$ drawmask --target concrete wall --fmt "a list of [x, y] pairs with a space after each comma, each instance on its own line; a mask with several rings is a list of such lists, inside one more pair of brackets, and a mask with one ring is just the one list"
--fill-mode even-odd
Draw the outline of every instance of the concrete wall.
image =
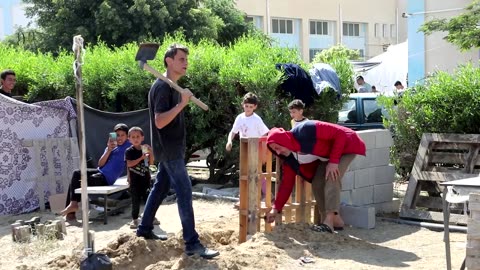
[[393, 185], [395, 173], [394, 166], [389, 163], [389, 157], [390, 147], [394, 144], [389, 130], [369, 130], [358, 132], [361, 138], [365, 141], [367, 149], [367, 153], [365, 157], [361, 156], [357, 156], [350, 166], [342, 181], [341, 203], [342, 205], [341, 212], [346, 224], [366, 228], [373, 228], [375, 225], [375, 213], [399, 212], [400, 201], [393, 198]]

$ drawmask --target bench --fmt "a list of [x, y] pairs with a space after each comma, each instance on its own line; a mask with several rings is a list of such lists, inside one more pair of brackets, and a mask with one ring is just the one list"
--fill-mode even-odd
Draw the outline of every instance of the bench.
[[[123, 191], [129, 188], [127, 180], [127, 176], [123, 176], [116, 180], [114, 184], [110, 186], [91, 186], [87, 187], [87, 195], [103, 195], [104, 202], [103, 203], [104, 211], [104, 215], [103, 219], [105, 224], [107, 224], [107, 216], [109, 212], [113, 213], [129, 205], [130, 201], [126, 204], [115, 205], [114, 207], [110, 207], [110, 211], [108, 211], [108, 196], [112, 195], [119, 192]], [[81, 194], [81, 188], [74, 189], [76, 194]]]

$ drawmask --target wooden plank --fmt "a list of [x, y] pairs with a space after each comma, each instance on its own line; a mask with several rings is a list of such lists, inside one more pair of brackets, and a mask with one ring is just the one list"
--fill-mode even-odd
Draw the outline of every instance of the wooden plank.
[[307, 206], [305, 216], [305, 220], [307, 223], [311, 223], [312, 221], [312, 207], [314, 207], [314, 205], [312, 202], [312, 185], [309, 183], [305, 181], [305, 201]]
[[474, 143], [464, 143], [448, 142], [432, 141], [431, 144], [431, 149], [434, 150], [466, 150], [470, 149], [471, 145], [474, 145]]
[[259, 154], [258, 150], [259, 146], [258, 142], [259, 138], [248, 138], [248, 194], [248, 208], [249, 212], [248, 219], [248, 227], [247, 231], [248, 235], [254, 235], [257, 231], [257, 221], [258, 189], [258, 172]]
[[436, 142], [448, 143], [465, 144], [478, 144], [480, 141], [480, 134], [461, 134], [439, 133], [424, 133], [423, 136], [427, 138], [429, 141]]
[[[245, 242], [247, 238], [248, 218], [248, 141], [242, 140], [241, 138], [240, 143], [240, 157], [239, 172], [240, 176], [239, 187], [240, 191], [239, 206], [240, 213], [239, 214], [239, 243]], [[247, 213], [242, 213], [247, 210]]]
[[440, 163], [445, 164], [464, 164], [466, 160], [466, 154], [464, 153], [456, 153], [440, 152], [436, 152], [430, 151], [429, 154], [429, 164], [436, 164]]
[[476, 174], [461, 173], [459, 172], [455, 173], [437, 172], [420, 171], [415, 173], [415, 178], [419, 180], [428, 181], [432, 181], [441, 182], [457, 180], [467, 178], [471, 178], [479, 176]]
[[[271, 208], [272, 206], [272, 171], [273, 157], [271, 152], [265, 147], [265, 151], [267, 151], [267, 155], [266, 174], [266, 184], [265, 205], [269, 212]], [[271, 232], [272, 228], [271, 223], [269, 223], [265, 222], [265, 231], [267, 232]]]
[[467, 173], [474, 173], [475, 166], [480, 160], [479, 158], [478, 160], [478, 155], [480, 147], [479, 145], [472, 145], [472, 148], [471, 146], [470, 151], [467, 156], [466, 159], [464, 172]]

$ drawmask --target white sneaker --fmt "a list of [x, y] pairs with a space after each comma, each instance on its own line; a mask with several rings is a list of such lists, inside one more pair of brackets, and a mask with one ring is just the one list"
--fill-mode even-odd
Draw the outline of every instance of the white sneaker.
[[137, 228], [139, 224], [139, 223], [138, 219], [135, 219], [133, 220], [129, 223], [130, 229], [137, 229]]

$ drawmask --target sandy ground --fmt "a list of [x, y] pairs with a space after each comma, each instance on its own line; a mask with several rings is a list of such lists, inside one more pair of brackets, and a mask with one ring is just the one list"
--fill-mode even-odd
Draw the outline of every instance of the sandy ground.
[[[107, 225], [97, 221], [91, 223], [89, 228], [95, 231], [95, 251], [106, 253], [111, 259], [115, 269], [389, 269], [398, 268], [421, 269], [445, 269], [445, 253], [442, 233], [418, 227], [385, 222], [378, 218], [376, 228], [371, 230], [352, 228], [348, 228], [337, 234], [331, 234], [314, 232], [305, 224], [289, 224], [276, 227], [272, 233], [258, 233], [242, 244], [238, 245], [238, 212], [232, 208], [232, 203], [195, 200], [194, 204], [197, 226], [202, 242], [221, 251], [221, 255], [213, 260], [205, 260], [195, 256], [187, 258], [183, 253], [183, 242], [181, 236], [181, 227], [176, 205], [172, 203], [161, 206], [156, 217], [161, 221], [161, 225], [155, 228], [156, 232], [166, 232], [171, 237], [166, 241], [147, 241], [134, 235], [134, 231], [126, 225], [130, 220], [129, 209], [119, 215], [110, 217]], [[0, 224], [0, 269], [78, 269], [79, 254], [82, 249], [83, 235], [81, 227], [69, 226], [64, 240], [33, 240], [29, 243], [20, 244], [12, 242], [9, 225], [18, 219], [26, 220], [33, 216], [41, 216], [43, 221], [55, 218], [54, 214], [37, 212], [27, 215], [2, 217]], [[461, 233], [451, 233], [451, 247], [453, 268], [458, 270], [465, 254], [466, 235]], [[298, 259], [303, 256], [313, 257], [314, 263], [302, 264]]]

